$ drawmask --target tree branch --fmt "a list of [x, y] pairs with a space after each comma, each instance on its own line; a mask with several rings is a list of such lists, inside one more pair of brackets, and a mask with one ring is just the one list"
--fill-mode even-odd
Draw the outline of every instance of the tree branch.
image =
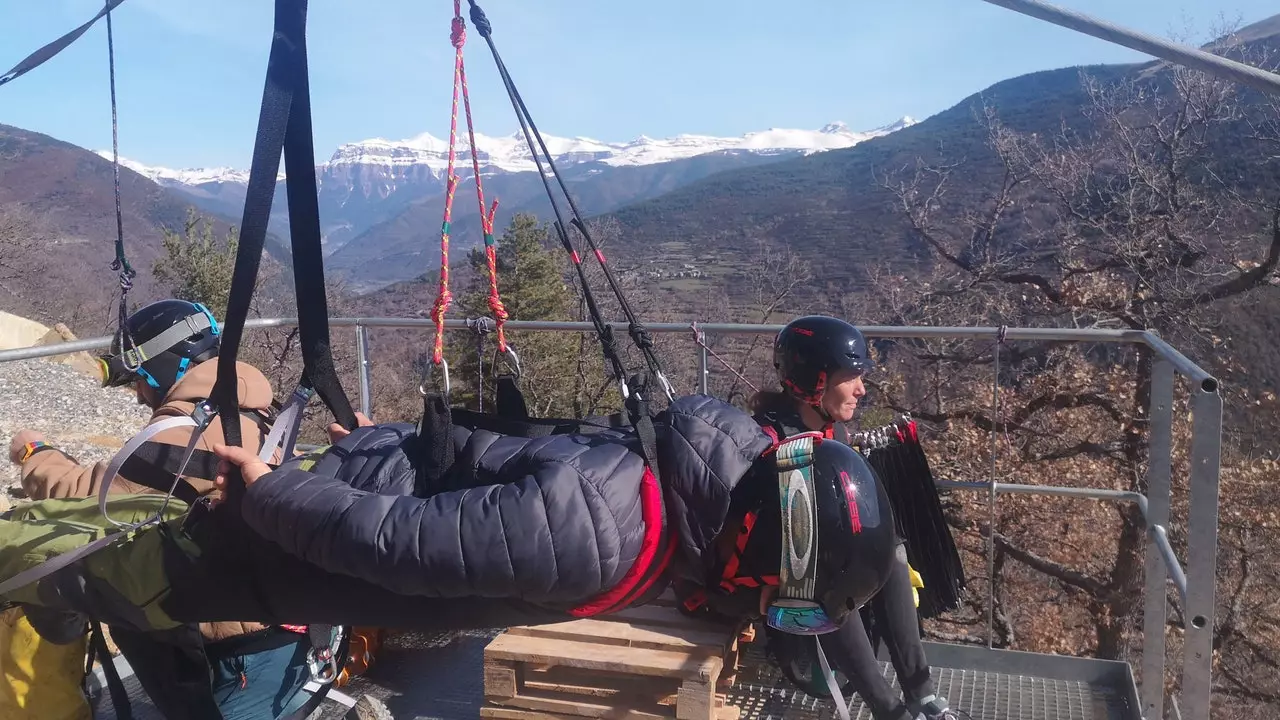
[[1010, 557], [1040, 572], [1055, 578], [1067, 584], [1086, 591], [1095, 597], [1099, 597], [1105, 594], [1105, 585], [1098, 580], [1085, 574], [1071, 569], [1057, 562], [1039, 556], [1029, 551], [1015, 545], [1007, 537], [995, 532], [994, 537], [998, 548], [1002, 548], [1008, 553]]

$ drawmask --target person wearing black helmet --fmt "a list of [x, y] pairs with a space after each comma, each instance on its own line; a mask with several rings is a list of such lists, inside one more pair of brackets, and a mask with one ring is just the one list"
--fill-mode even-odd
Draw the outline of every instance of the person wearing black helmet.
[[[844, 423], [853, 420], [860, 399], [867, 394], [862, 377], [874, 366], [866, 338], [856, 327], [838, 318], [814, 315], [794, 319], [775, 337], [773, 361], [782, 391], [762, 391], [752, 398], [751, 407], [760, 423], [782, 438], [809, 431], [844, 445], [850, 440]], [[867, 598], [880, 624], [904, 697], [900, 697], [882, 675], [859, 613], [849, 612], [838, 629], [823, 638], [822, 646], [835, 660], [833, 665], [849, 678], [849, 684], [862, 698], [876, 719], [929, 719], [956, 718], [945, 699], [936, 694], [919, 632], [919, 624], [905, 549], [895, 534], [893, 541], [893, 562], [888, 568], [881, 584]], [[768, 638], [784, 669], [794, 680], [820, 689], [824, 683], [794, 676], [805, 668], [822, 676], [809, 651], [811, 647], [772, 629]], [[765, 588], [765, 599], [775, 591]], [[849, 452], [862, 460], [862, 456], [850, 448]], [[875, 475], [868, 464], [866, 472]]]
[[[99, 358], [102, 386], [116, 388], [131, 386], [139, 403], [153, 409], [151, 425], [171, 417], [187, 416], [211, 393], [217, 374], [220, 328], [212, 313], [202, 304], [166, 298], [142, 307], [127, 318], [125, 332], [117, 334], [110, 353]], [[308, 696], [300, 690], [308, 675], [304, 658], [311, 645], [305, 633], [262, 623], [209, 622], [198, 625], [207, 666], [198, 660], [189, 670], [195, 677], [195, 688], [214, 691], [205, 701], [218, 705], [224, 718], [281, 717], [302, 705]], [[22, 487], [31, 499], [92, 497], [98, 493], [108, 463], [84, 465], [48, 442], [42, 433], [25, 429], [15, 436], [10, 447], [10, 459], [21, 468]], [[175, 713], [195, 702], [180, 677], [178, 653], [162, 652], [153, 637], [112, 627], [113, 637], [125, 652], [154, 703]], [[161, 463], [126, 461], [109, 488], [112, 495], [168, 493], [174, 479], [173, 463], [190, 440], [192, 428], [184, 426], [159, 432], [150, 443], [157, 451]], [[246, 448], [256, 452], [269, 429], [274, 392], [267, 378], [251, 364], [237, 362], [242, 436]], [[190, 464], [174, 493], [188, 504], [215, 491], [213, 473]], [[214, 417], [196, 446], [206, 451], [224, 440], [220, 417]], [[212, 688], [207, 673], [213, 668]]]

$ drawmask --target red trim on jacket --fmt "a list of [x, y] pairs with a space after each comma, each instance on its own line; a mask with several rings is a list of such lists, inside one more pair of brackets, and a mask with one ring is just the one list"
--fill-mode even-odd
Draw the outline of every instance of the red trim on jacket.
[[646, 590], [665, 569], [671, 558], [676, 542], [669, 543], [665, 553], [658, 557], [663, 531], [662, 514], [662, 493], [656, 478], [650, 469], [646, 467], [642, 481], [640, 497], [645, 532], [640, 553], [631, 567], [618, 584], [585, 604], [570, 610], [570, 614], [579, 617], [586, 617], [613, 610], [639, 586]]

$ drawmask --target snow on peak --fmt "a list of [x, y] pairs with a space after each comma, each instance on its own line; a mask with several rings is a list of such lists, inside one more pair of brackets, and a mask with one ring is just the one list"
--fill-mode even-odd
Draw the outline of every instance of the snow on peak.
[[[905, 116], [894, 123], [865, 132], [853, 131], [843, 122], [831, 122], [817, 130], [774, 128], [733, 137], [687, 134], [658, 139], [643, 134], [627, 142], [607, 142], [585, 137], [566, 138], [542, 135], [548, 151], [559, 167], [592, 162], [615, 167], [656, 164], [718, 152], [746, 152], [765, 155], [789, 152], [812, 153], [845, 148], [911, 126], [918, 121]], [[399, 141], [379, 137], [341, 145], [318, 171], [351, 169], [357, 166], [377, 166], [398, 174], [410, 170], [442, 179], [448, 163], [448, 141], [427, 132]], [[521, 130], [504, 136], [475, 135], [478, 162], [482, 172], [529, 172], [538, 169]], [[121, 164], [162, 184], [197, 185], [220, 182], [248, 183], [248, 172], [231, 168], [204, 168], [177, 170], [147, 166], [121, 157]], [[473, 163], [466, 130], [459, 132], [455, 165], [461, 173]], [[111, 151], [97, 152], [110, 161]], [[278, 180], [283, 178], [283, 165]]]
[[[565, 138], [543, 135], [549, 154], [560, 164], [596, 162], [611, 166], [631, 166], [661, 163], [715, 152], [742, 151], [763, 154], [794, 152], [810, 153], [843, 148], [898, 130], [916, 122], [910, 118], [904, 118], [893, 124], [867, 132], [852, 131], [843, 122], [833, 122], [817, 130], [775, 128], [734, 137], [682, 134], [667, 138], [654, 138], [642, 135], [628, 142], [612, 143], [584, 137]], [[425, 133], [399, 142], [376, 138], [343, 145], [332, 156], [328, 165], [367, 164], [394, 168], [412, 165], [426, 165], [436, 174], [442, 174], [448, 162], [448, 142]], [[521, 131], [503, 136], [475, 135], [477, 158], [483, 171], [527, 172], [537, 170]], [[472, 163], [467, 136], [460, 132], [455, 163], [463, 167]]]
[[[160, 167], [152, 167], [120, 156], [119, 161], [121, 165], [158, 183], [188, 185], [192, 186], [210, 183], [235, 183], [248, 184], [250, 172], [227, 167], [207, 168], [196, 168], [177, 170]], [[113, 157], [113, 151], [101, 150], [95, 153], [110, 162]], [[284, 178], [282, 169], [277, 178], [278, 181]]]

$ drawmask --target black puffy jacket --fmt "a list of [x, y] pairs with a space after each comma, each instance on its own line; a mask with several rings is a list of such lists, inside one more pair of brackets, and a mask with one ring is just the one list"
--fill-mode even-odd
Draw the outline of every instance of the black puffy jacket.
[[[296, 459], [250, 486], [241, 507], [245, 523], [263, 538], [326, 572], [357, 578], [400, 595], [439, 598], [508, 598], [587, 615], [607, 608], [642, 582], [653, 580], [652, 569], [676, 553], [675, 564], [693, 577], [705, 577], [712, 542], [723, 526], [732, 490], [772, 442], [751, 416], [709, 396], [681, 397], [655, 419], [660, 485], [646, 469], [634, 435], [615, 430], [528, 438], [454, 428], [455, 467], [426, 498], [411, 496], [415, 484], [413, 428], [405, 423], [357, 429], [303, 470]], [[664, 499], [668, 528], [660, 526]]]

